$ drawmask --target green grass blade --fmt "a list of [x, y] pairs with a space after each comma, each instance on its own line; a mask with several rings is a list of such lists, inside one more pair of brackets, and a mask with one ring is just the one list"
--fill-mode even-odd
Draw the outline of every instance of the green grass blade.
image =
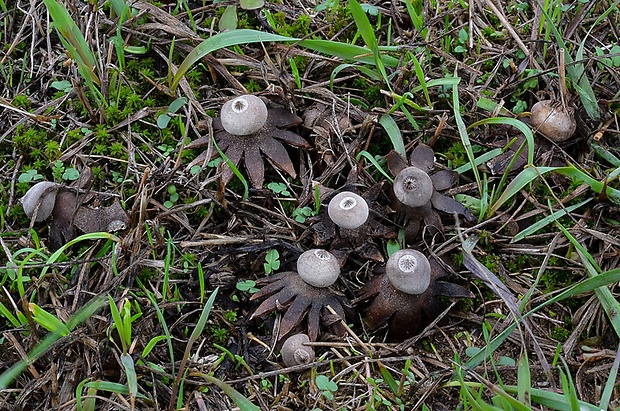
[[123, 353], [127, 353], [127, 347], [126, 340], [124, 335], [124, 331], [123, 322], [119, 311], [114, 300], [111, 296], [108, 296], [109, 305], [114, 325], [119, 335], [121, 341]]
[[388, 135], [392, 144], [394, 150], [400, 154], [404, 157], [406, 157], [405, 147], [403, 139], [399, 128], [397, 124], [393, 118], [389, 114], [385, 114], [380, 117], [379, 122], [383, 127]]
[[375, 35], [374, 29], [370, 23], [368, 17], [357, 0], [349, 0], [349, 8], [353, 17], [358, 30], [362, 37], [367, 48], [372, 52], [377, 69], [381, 75], [386, 85], [390, 88], [390, 82], [387, 73], [380, 56], [377, 39]]
[[[577, 295], [583, 294], [620, 281], [620, 268], [607, 271], [600, 274], [595, 277], [589, 278], [580, 282], [551, 298], [547, 299], [530, 311], [524, 314], [523, 317], [526, 318], [532, 315], [536, 312], [547, 306], [570, 298]], [[470, 358], [464, 365], [464, 367], [473, 368], [477, 366], [496, 350], [506, 339], [516, 327], [516, 323], [513, 323], [489, 342], [486, 348]]]
[[367, 159], [386, 179], [392, 183], [394, 182], [393, 178], [386, 172], [372, 155], [368, 152], [364, 150], [362, 150], [356, 157], [356, 161], [359, 161], [361, 157], [363, 157]]
[[[585, 109], [591, 119], [596, 120], [600, 118], [598, 102], [590, 83], [586, 75], [583, 63], [574, 61], [570, 55], [569, 50], [565, 43], [562, 35], [549, 16], [546, 10], [541, 4], [539, 0], [536, 1], [541, 11], [546, 18], [547, 22], [553, 33], [560, 49], [565, 49], [566, 72], [576, 90]], [[588, 36], [583, 39], [584, 43]], [[582, 60], [579, 56], [577, 60]]]
[[[202, 58], [214, 51], [227, 47], [242, 44], [265, 42], [296, 42], [301, 46], [319, 52], [345, 59], [374, 65], [375, 62], [372, 51], [367, 48], [328, 40], [306, 40], [248, 29], [238, 29], [217, 34], [204, 41], [190, 52], [179, 67], [170, 84], [170, 90], [174, 92], [185, 73]], [[389, 66], [398, 66], [398, 58], [382, 55], [381, 59], [383, 63]], [[386, 48], [379, 48], [379, 50], [395, 51], [396, 47]]]
[[552, 211], [550, 215], [545, 217], [544, 218], [529, 226], [520, 232], [515, 236], [511, 242], [517, 242], [538, 231], [555, 221], [556, 219], [560, 218], [569, 213], [579, 208], [593, 200], [593, 198], [589, 198], [577, 204], [562, 208], [557, 211]]
[[[603, 309], [607, 315], [617, 335], [620, 337], [620, 316], [617, 314], [620, 313], [620, 304], [616, 299], [610, 289], [606, 286], [602, 286], [594, 290], [594, 291]], [[573, 237], [571, 233], [556, 220], [557, 225], [575, 248], [578, 253], [587, 272], [590, 277], [595, 278], [600, 275], [601, 270], [587, 250]]]
[[588, 185], [595, 192], [600, 193], [605, 189], [607, 198], [616, 204], [620, 204], [620, 191], [614, 188], [607, 186], [603, 183], [596, 180], [582, 171], [571, 165], [564, 167], [529, 167], [523, 170], [511, 181], [498, 199], [491, 205], [490, 214], [496, 212], [507, 200], [511, 198], [524, 187], [533, 181], [538, 177], [543, 175], [551, 171], [554, 171], [582, 182]]
[[192, 346], [202, 333], [205, 327], [219, 289], [218, 286], [211, 294], [204, 306], [198, 321], [191, 334], [187, 343], [181, 363], [178, 370], [169, 404], [169, 410], [172, 411], [174, 408], [178, 392], [185, 370], [185, 366], [190, 356]]
[[[500, 155], [505, 151], [500, 148], [496, 148], [483, 154], [476, 158], [474, 162], [477, 167], [487, 162]], [[472, 167], [471, 163], [467, 163], [454, 170], [456, 173], [462, 174], [470, 170]]]
[[475, 158], [473, 152], [472, 145], [468, 135], [467, 128], [461, 116], [460, 109], [460, 104], [458, 92], [458, 85], [453, 85], [452, 90], [453, 112], [455, 116], [455, 119], [461, 140], [466, 152], [468, 160], [472, 167], [480, 195], [482, 196], [483, 192], [482, 182], [477, 167], [475, 167]]
[[534, 160], [534, 155], [535, 147], [534, 136], [529, 126], [517, 119], [502, 117], [491, 117], [476, 122], [469, 126], [468, 129], [472, 129], [481, 125], [488, 124], [501, 125], [505, 125], [514, 127], [521, 131], [525, 137], [527, 142], [528, 152], [528, 164], [533, 164]]
[[131, 403], [133, 404], [138, 393], [138, 389], [137, 376], [135, 369], [135, 365], [132, 357], [128, 354], [121, 354], [121, 362], [125, 370], [127, 381], [127, 386], [129, 391], [129, 395], [131, 399]]
[[[46, 337], [29, 352], [27, 357], [17, 363], [0, 375], [0, 391], [6, 389], [16, 377], [20, 375], [26, 368], [43, 354], [58, 340], [62, 337], [61, 332], [54, 331], [49, 333]], [[77, 326], [89, 318], [105, 304], [105, 299], [101, 297], [96, 297], [78, 311], [67, 323], [66, 325], [69, 330], [73, 330]]]
[[63, 322], [50, 313], [44, 310], [35, 303], [29, 303], [29, 308], [32, 314], [32, 317], [35, 322], [47, 330], [53, 332], [58, 332], [63, 337], [69, 334], [70, 331]]
[[51, 16], [63, 42], [69, 54], [78, 64], [78, 66], [83, 73], [84, 77], [99, 86], [100, 81], [94, 70], [96, 63], [94, 55], [88, 46], [84, 37], [64, 5], [54, 0], [43, 0]]
[[617, 381], [618, 370], [620, 366], [620, 345], [619, 345], [615, 358], [614, 362], [610, 370], [609, 376], [604, 388], [599, 404], [599, 408], [603, 410], [607, 410]]
[[249, 187], [247, 181], [238, 169], [233, 163], [218, 146], [214, 136], [213, 141], [214, 146], [222, 158], [230, 168], [235, 176], [239, 179], [242, 184], [244, 188], [243, 201], [247, 200], [249, 196]]
[[[560, 411], [565, 411], [569, 409], [570, 405], [568, 404], [564, 395], [546, 390], [531, 388], [531, 398], [532, 402]], [[578, 401], [579, 411], [601, 411], [602, 408], [583, 401]], [[519, 389], [518, 386], [507, 385], [509, 386], [504, 386], [505, 391], [512, 394], [517, 394]]]
[[519, 360], [517, 373], [518, 371], [518, 391], [517, 396], [518, 400], [521, 404], [530, 405], [531, 389], [531, 383], [530, 366], [528, 358], [527, 351], [523, 350]]
[[[414, 71], [418, 80], [420, 84], [419, 86], [422, 90], [428, 107], [432, 109], [433, 105], [428, 90], [428, 85], [426, 80], [424, 71], [420, 63], [414, 54], [410, 54], [410, 60], [414, 66]], [[411, 2], [406, 2], [409, 4]]]
[[209, 383], [214, 385], [221, 389], [225, 394], [235, 402], [240, 411], [260, 411], [260, 408], [255, 405], [244, 396], [236, 390], [229, 385], [222, 381], [210, 375], [202, 373], [195, 372], [190, 374], [190, 376], [203, 378], [205, 380]]

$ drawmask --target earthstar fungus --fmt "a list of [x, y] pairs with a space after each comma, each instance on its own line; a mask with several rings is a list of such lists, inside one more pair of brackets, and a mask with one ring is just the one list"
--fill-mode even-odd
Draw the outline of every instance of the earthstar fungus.
[[447, 275], [438, 262], [433, 259], [429, 260], [420, 252], [413, 250], [402, 250], [392, 255], [384, 268], [385, 272], [375, 277], [359, 290], [358, 295], [354, 303], [358, 304], [364, 301], [371, 301], [366, 309], [365, 322], [371, 330], [375, 330], [387, 324], [390, 337], [397, 339], [405, 339], [414, 335], [423, 321], [431, 321], [444, 311], [439, 296], [454, 297], [472, 297], [471, 292], [458, 285], [440, 280]]
[[315, 359], [315, 351], [310, 345], [304, 345], [310, 341], [308, 335], [301, 333], [299, 334], [295, 334], [287, 338], [283, 344], [281, 349], [282, 361], [286, 367], [290, 367], [308, 364]]
[[[302, 120], [296, 115], [283, 108], [268, 108], [262, 99], [253, 95], [242, 95], [231, 100], [224, 104], [219, 117], [213, 120], [214, 136], [219, 148], [236, 168], [243, 161], [253, 188], [262, 188], [264, 182], [265, 168], [262, 154], [265, 154], [272, 164], [292, 177], [296, 178], [296, 171], [284, 144], [307, 149], [311, 148], [307, 141], [289, 129], [301, 124]], [[221, 180], [225, 185], [233, 178], [233, 172], [226, 162], [222, 162], [222, 169]], [[188, 144], [186, 148], [197, 148], [207, 146], [209, 142], [209, 137], [202, 137]], [[199, 155], [191, 162], [190, 166], [202, 164], [207, 158], [207, 151]], [[216, 157], [218, 153], [215, 149], [211, 158]]]
[[[278, 339], [289, 334], [307, 317], [307, 335], [311, 341], [316, 341], [319, 334], [320, 325], [328, 326], [333, 334], [344, 335], [344, 330], [340, 323], [345, 317], [346, 299], [340, 294], [329, 289], [327, 285], [319, 287], [312, 285], [305, 281], [299, 273], [294, 271], [287, 271], [258, 280], [256, 284], [262, 288], [249, 299], [252, 301], [265, 299], [252, 314], [252, 318], [260, 317], [276, 311], [284, 311], [281, 321]], [[322, 250], [310, 250], [308, 256], [316, 259], [317, 253], [323, 257], [317, 257], [324, 262], [314, 266], [314, 276], [320, 278], [323, 274], [322, 269], [333, 270], [332, 262], [336, 258], [324, 255], [329, 252]], [[333, 273], [328, 273], [328, 279], [321, 284], [333, 284]], [[329, 312], [328, 305], [337, 313], [336, 317]], [[300, 257], [302, 266], [304, 260]]]
[[369, 208], [364, 198], [355, 193], [348, 191], [344, 191], [339, 193], [330, 200], [328, 207], [328, 214], [333, 223], [342, 228], [349, 229], [355, 229], [365, 223], [368, 218], [369, 212]]
[[574, 114], [574, 109], [570, 107], [564, 107], [561, 101], [557, 100], [543, 100], [534, 104], [531, 109], [531, 115], [530, 120], [533, 126], [540, 132], [554, 142], [559, 143], [568, 140], [576, 132], [576, 124]]
[[468, 221], [475, 221], [474, 215], [463, 205], [452, 198], [440, 193], [458, 184], [458, 174], [450, 170], [441, 170], [434, 172], [434, 152], [428, 145], [420, 144], [412, 152], [409, 165], [401, 155], [394, 151], [387, 154], [387, 161], [389, 169], [394, 176], [393, 192], [395, 199], [393, 206], [405, 228], [405, 232], [408, 242], [414, 241], [426, 225], [432, 234], [443, 232], [443, 226], [438, 211], [450, 214], [456, 214]]
[[37, 206], [38, 210], [34, 222], [41, 222], [50, 218], [49, 225], [49, 247], [54, 250], [59, 248], [76, 237], [78, 232], [88, 233], [99, 232], [113, 232], [125, 229], [130, 220], [117, 199], [109, 206], [93, 207], [89, 205], [95, 196], [89, 192], [93, 182], [92, 170], [87, 167], [82, 170], [79, 178], [70, 186], [49, 182], [40, 182], [33, 186], [20, 201], [26, 215], [31, 219]]

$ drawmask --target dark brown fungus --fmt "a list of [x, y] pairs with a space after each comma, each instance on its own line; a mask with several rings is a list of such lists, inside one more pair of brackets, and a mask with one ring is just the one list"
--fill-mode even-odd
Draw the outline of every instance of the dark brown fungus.
[[[331, 332], [338, 335], [344, 335], [345, 331], [340, 323], [345, 317], [345, 311], [346, 301], [345, 297], [327, 288], [319, 288], [306, 283], [297, 272], [290, 271], [281, 273], [259, 280], [258, 284], [261, 288], [258, 292], [252, 295], [251, 301], [265, 299], [256, 309], [251, 318], [261, 317], [276, 311], [284, 311], [281, 321], [278, 339], [288, 334], [301, 324], [303, 320], [307, 317], [307, 335], [312, 342], [317, 340], [321, 326], [329, 327]], [[329, 312], [328, 305], [337, 313], [336, 317]]]
[[455, 213], [468, 221], [474, 221], [475, 217], [465, 206], [452, 198], [440, 193], [458, 184], [458, 174], [450, 170], [442, 170], [432, 173], [434, 166], [434, 153], [432, 149], [424, 144], [420, 144], [413, 150], [409, 164], [399, 153], [392, 151], [387, 155], [388, 168], [395, 177], [393, 189], [395, 199], [394, 207], [398, 214], [398, 219], [404, 226], [408, 242], [414, 241], [426, 226], [431, 234], [443, 232], [443, 226], [438, 211], [446, 213], [451, 215]]
[[[297, 116], [282, 108], [266, 108], [267, 117], [265, 122], [262, 114], [256, 116], [244, 115], [246, 106], [253, 106], [257, 99], [263, 102], [259, 97], [247, 95], [233, 99], [230, 104], [225, 104], [220, 118], [213, 119], [214, 135], [219, 148], [223, 151], [232, 164], [236, 167], [243, 161], [253, 188], [262, 188], [264, 181], [265, 167], [261, 152], [265, 154], [272, 164], [294, 178], [296, 173], [293, 163], [283, 143], [296, 147], [309, 149], [310, 145], [302, 137], [288, 129], [299, 125], [302, 120]], [[236, 111], [241, 112], [240, 117], [245, 119], [256, 120], [255, 124], [248, 125], [243, 122], [243, 127], [238, 127], [240, 122], [227, 122], [221, 117], [227, 117], [228, 112]], [[221, 178], [225, 185], [232, 179], [233, 171], [224, 161]], [[197, 148], [206, 146], [209, 142], [209, 137], [202, 137], [188, 144], [186, 148]], [[190, 166], [202, 164], [207, 158], [207, 151], [199, 155], [191, 162]], [[211, 157], [217, 156], [218, 152], [214, 150]], [[260, 127], [253, 127], [262, 123]]]
[[[110, 206], [91, 207], [87, 205], [94, 197], [88, 193], [93, 181], [92, 171], [87, 167], [80, 174], [80, 178], [71, 186], [64, 186], [59, 184], [47, 182], [39, 183], [29, 190], [22, 200], [23, 207], [27, 215], [33, 213], [37, 204], [41, 201], [35, 221], [41, 221], [47, 218], [51, 213], [49, 244], [51, 249], [56, 250], [76, 237], [78, 231], [88, 233], [104, 231], [111, 232], [122, 230], [126, 228], [129, 221], [127, 214], [117, 200]], [[51, 205], [51, 210], [47, 210]]]
[[440, 300], [440, 296], [453, 297], [473, 297], [469, 291], [458, 285], [440, 280], [447, 274], [436, 260], [430, 259], [428, 263], [430, 268], [430, 276], [428, 286], [425, 291], [418, 294], [412, 294], [401, 291], [394, 286], [386, 273], [381, 274], [369, 281], [358, 293], [355, 303], [370, 301], [365, 311], [365, 322], [372, 331], [387, 325], [389, 336], [394, 339], [401, 340], [414, 336], [422, 323], [432, 321], [444, 310]]

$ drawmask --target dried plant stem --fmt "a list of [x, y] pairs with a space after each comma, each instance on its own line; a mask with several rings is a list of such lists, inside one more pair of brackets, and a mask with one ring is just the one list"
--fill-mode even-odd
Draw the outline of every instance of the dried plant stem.
[[565, 110], [567, 109], [568, 93], [566, 83], [565, 60], [565, 49], [560, 47], [559, 52], [559, 83], [562, 106]]

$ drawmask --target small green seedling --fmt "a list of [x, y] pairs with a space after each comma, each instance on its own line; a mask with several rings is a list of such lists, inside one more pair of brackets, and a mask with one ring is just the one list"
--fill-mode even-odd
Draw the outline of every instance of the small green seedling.
[[276, 249], [272, 249], [267, 252], [265, 257], [264, 270], [267, 275], [271, 274], [280, 268], [279, 254]]
[[56, 160], [52, 166], [52, 172], [54, 179], [58, 181], [62, 180], [69, 181], [74, 181], [78, 179], [80, 174], [78, 170], [73, 167], [65, 167], [61, 160]]
[[236, 287], [239, 291], [248, 292], [251, 294], [253, 294], [259, 291], [259, 290], [260, 289], [256, 288], [256, 283], [254, 280], [248, 279], [237, 282]]
[[338, 390], [337, 384], [324, 375], [318, 375], [315, 380], [316, 385], [318, 389], [322, 391], [323, 396], [329, 400], [333, 400], [334, 396], [333, 394]]
[[167, 112], [159, 115], [157, 119], [157, 124], [160, 129], [165, 129], [168, 125], [170, 121], [174, 116], [177, 112], [180, 109], [188, 102], [187, 98], [183, 97], [179, 97], [172, 102], [169, 106]]
[[18, 182], [23, 183], [27, 183], [32, 182], [43, 179], [43, 175], [39, 174], [37, 170], [33, 169], [22, 172], [18, 178]]
[[314, 211], [311, 207], [306, 206], [294, 210], [291, 215], [291, 216], [296, 222], [301, 223], [305, 223], [305, 222], [307, 218], [315, 215]]
[[175, 186], [174, 185], [170, 185], [167, 190], [167, 191], [169, 195], [169, 199], [168, 200], [164, 202], [164, 206], [169, 209], [173, 207], [179, 199], [179, 195]]
[[272, 182], [268, 184], [267, 185], [268, 190], [269, 189], [276, 194], [286, 196], [291, 196], [291, 194], [288, 190], [288, 188], [285, 183]]

